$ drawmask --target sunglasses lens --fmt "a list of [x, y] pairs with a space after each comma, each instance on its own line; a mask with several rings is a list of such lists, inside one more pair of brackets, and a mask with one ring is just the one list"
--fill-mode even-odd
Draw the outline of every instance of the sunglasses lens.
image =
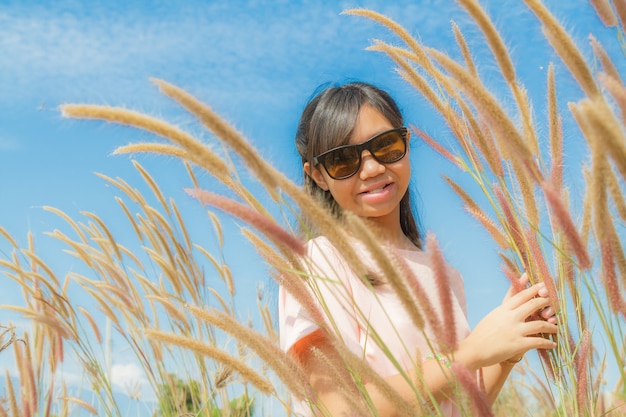
[[406, 142], [407, 128], [399, 128], [382, 133], [361, 144], [355, 145], [345, 145], [328, 151], [318, 156], [319, 160], [324, 166], [328, 174], [335, 179], [344, 179], [353, 175], [359, 170], [361, 163], [361, 151], [368, 150], [377, 161], [381, 163], [386, 164], [397, 162], [405, 156], [406, 152]]
[[396, 131], [392, 131], [378, 137], [370, 144], [370, 151], [379, 162], [386, 163], [390, 163], [395, 162], [403, 158], [406, 152], [406, 145], [400, 132]]
[[327, 171], [333, 178], [342, 178], [347, 177], [353, 174], [357, 171], [360, 164], [360, 159], [357, 150], [354, 148], [340, 148], [328, 153], [325, 157], [324, 164]]

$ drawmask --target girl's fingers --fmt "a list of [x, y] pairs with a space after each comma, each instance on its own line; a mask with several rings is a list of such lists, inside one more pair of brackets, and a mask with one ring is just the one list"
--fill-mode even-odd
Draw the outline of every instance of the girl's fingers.
[[511, 296], [511, 297], [504, 301], [503, 305], [506, 305], [512, 309], [517, 308], [525, 302], [534, 297], [538, 293], [538, 289], [536, 285], [525, 289]]
[[532, 336], [525, 339], [527, 343], [531, 347], [527, 350], [534, 349], [553, 349], [558, 345], [554, 341], [540, 336]]
[[523, 323], [521, 328], [523, 336], [529, 337], [534, 335], [543, 334], [556, 334], [558, 330], [557, 325], [541, 320], [536, 320]]
[[548, 298], [538, 297], [529, 300], [524, 304], [517, 309], [521, 317], [525, 319], [545, 308], [550, 306], [550, 301]]

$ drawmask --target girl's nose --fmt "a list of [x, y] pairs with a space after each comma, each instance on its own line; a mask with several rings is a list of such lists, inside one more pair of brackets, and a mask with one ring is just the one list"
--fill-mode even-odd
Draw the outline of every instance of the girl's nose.
[[360, 179], [366, 179], [372, 177], [382, 174], [385, 170], [385, 166], [377, 161], [371, 154], [368, 150], [364, 150], [361, 157], [362, 158], [361, 165], [359, 173]]

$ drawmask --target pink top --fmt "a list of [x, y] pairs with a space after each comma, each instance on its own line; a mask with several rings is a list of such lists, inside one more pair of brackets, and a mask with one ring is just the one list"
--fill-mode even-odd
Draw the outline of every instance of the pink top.
[[[375, 340], [372, 334], [377, 334], [402, 368], [409, 369], [418, 361], [431, 352], [423, 332], [416, 327], [390, 285], [384, 284], [373, 287], [367, 285], [350, 269], [336, 248], [324, 237], [318, 237], [308, 242], [309, 286], [320, 308], [328, 312], [337, 334], [351, 351], [363, 357], [383, 378], [400, 373], [398, 369], [387, 356], [384, 349]], [[282, 286], [279, 291], [279, 309], [280, 343], [283, 350], [288, 351], [300, 340], [320, 328], [307, 311]], [[436, 315], [442, 320], [443, 314], [438, 287], [431, 266], [429, 255], [421, 251], [405, 250], [396, 250], [396, 255], [401, 258], [412, 272], [418, 285], [431, 303]], [[456, 340], [461, 340], [469, 334], [469, 327], [466, 316], [466, 305], [462, 278], [458, 272], [448, 267], [447, 272], [450, 281], [451, 301], [455, 329], [445, 329], [456, 334]], [[450, 401], [443, 401], [440, 405], [445, 416], [456, 416], [460, 414]], [[374, 272], [378, 269], [370, 256], [362, 256], [362, 261], [367, 269]], [[295, 410], [305, 416], [312, 415], [305, 403], [294, 404]], [[354, 243], [356, 253], [368, 254], [367, 250], [362, 244]], [[425, 332], [430, 341], [434, 341], [431, 325], [427, 322]]]

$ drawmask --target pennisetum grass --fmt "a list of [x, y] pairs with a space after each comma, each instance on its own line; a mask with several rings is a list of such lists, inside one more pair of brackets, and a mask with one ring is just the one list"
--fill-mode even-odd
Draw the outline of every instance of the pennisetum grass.
[[[514, 415], [587, 416], [621, 407], [626, 396], [624, 346], [626, 263], [623, 246], [623, 222], [626, 217], [626, 92], [618, 67], [594, 36], [590, 44], [605, 73], [596, 75], [564, 28], [538, 0], [524, 0], [542, 24], [545, 35], [586, 96], [567, 107], [588, 145], [588, 168], [580, 171], [587, 187], [580, 215], [563, 178], [567, 145], [562, 126], [567, 117], [558, 107], [559, 80], [552, 63], [547, 71], [547, 129], [536, 125], [529, 96], [517, 76], [515, 63], [493, 21], [476, 0], [458, 0], [485, 37], [517, 108], [513, 115], [481, 81], [480, 68], [472, 57], [472, 42], [454, 22], [452, 28], [463, 62], [419, 43], [407, 30], [387, 17], [366, 9], [349, 10], [344, 13], [368, 18], [386, 27], [404, 43], [399, 46], [376, 40], [369, 49], [387, 54], [397, 66], [398, 73], [440, 113], [459, 146], [441, 143], [416, 126], [411, 130], [445, 159], [475, 180], [486, 198], [478, 199], [451, 177], [444, 178], [470, 213], [487, 231], [501, 252], [503, 275], [519, 290], [518, 276], [526, 271], [534, 282], [545, 281], [562, 324], [555, 353], [537, 352], [545, 365], [540, 376], [527, 360], [514, 377], [522, 383], [508, 385], [492, 410], [479, 383], [460, 366], [452, 365], [463, 415]], [[54, 230], [47, 235], [67, 247], [66, 254], [85, 268], [60, 275], [38, 254], [31, 236], [25, 249], [0, 226], [0, 236], [13, 250], [0, 261], [2, 273], [21, 288], [25, 302], [3, 308], [18, 312], [33, 323], [31, 332], [12, 342], [18, 377], [6, 376], [7, 406], [0, 404], [1, 416], [68, 416], [73, 406], [94, 414], [122, 416], [110, 378], [110, 332], [102, 329], [111, 327], [143, 370], [149, 387], [156, 395], [159, 415], [239, 415], [252, 416], [251, 396], [273, 397], [292, 415], [285, 389], [309, 401], [313, 409], [319, 408], [298, 362], [277, 349], [270, 310], [259, 301], [259, 324], [242, 324], [235, 299], [240, 280], [231, 270], [223, 251], [228, 239], [215, 212], [206, 213], [213, 239], [201, 245], [175, 202], [140, 163], [132, 161], [150, 195], [148, 197], [119, 177], [99, 176], [123, 195], [114, 197], [137, 242], [120, 242], [103, 217], [91, 212], [80, 212], [80, 219], [48, 206], [44, 209], [62, 219], [70, 231]], [[269, 163], [243, 137], [208, 106], [180, 88], [161, 80], [152, 80], [162, 92], [191, 113], [228, 148], [224, 155], [182, 130], [156, 118], [125, 109], [90, 105], [64, 105], [63, 116], [103, 120], [145, 130], [171, 143], [137, 143], [118, 148], [115, 153], [155, 153], [183, 160], [192, 184], [188, 192], [199, 201], [235, 217], [245, 224], [240, 230], [269, 266], [269, 275], [299, 300], [307, 312], [320, 324], [329, 343], [319, 354], [335, 372], [343, 393], [362, 415], [375, 415], [369, 394], [371, 388], [394, 404], [400, 415], [416, 415], [414, 406], [402, 398], [363, 360], [339, 342], [326, 304], [314, 297], [318, 280], [301, 256], [306, 252], [301, 239], [241, 183], [228, 151], [236, 152], [285, 218], [297, 211], [306, 236], [324, 234], [360, 277], [372, 276], [346, 238], [348, 231], [367, 249], [380, 277], [395, 290], [418, 329], [432, 329], [432, 348], [452, 350], [457, 341], [443, 329], [455, 328], [449, 306], [440, 320], [421, 287], [412, 283], [401, 260], [383, 250], [364, 222], [349, 215], [339, 221]], [[64, 368], [69, 349], [97, 400], [91, 401], [54, 380]], [[592, 1], [605, 24], [624, 29], [625, 2]], [[433, 237], [426, 239], [444, 306], [448, 305], [444, 259]], [[193, 171], [204, 170], [236, 195], [234, 199], [208, 192]], [[416, 404], [432, 404], [431, 415], [442, 415], [421, 381], [409, 381], [415, 392]], [[601, 384], [607, 369], [617, 369], [618, 381], [612, 390]], [[75, 293], [88, 297], [90, 306], [76, 304]], [[373, 333], [372, 342], [385, 349], [385, 341]], [[176, 399], [193, 392], [189, 405]]]

